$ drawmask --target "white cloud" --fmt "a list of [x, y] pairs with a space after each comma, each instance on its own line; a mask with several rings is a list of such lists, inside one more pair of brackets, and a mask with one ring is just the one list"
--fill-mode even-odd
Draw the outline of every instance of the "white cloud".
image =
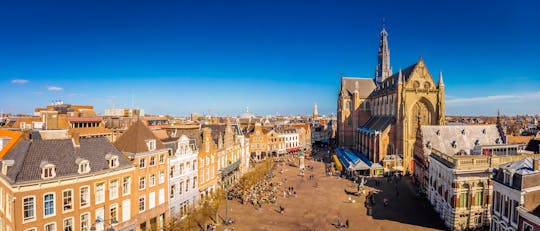
[[467, 105], [481, 103], [490, 103], [494, 102], [496, 103], [521, 102], [525, 102], [529, 101], [532, 102], [540, 99], [540, 92], [525, 92], [527, 93], [515, 94], [506, 94], [486, 96], [482, 96], [465, 98], [461, 98], [457, 97], [446, 100], [447, 105]]
[[12, 82], [10, 83], [15, 84], [25, 84], [29, 82], [29, 80], [21, 79], [15, 79], [10, 81]]
[[62, 91], [63, 89], [63, 88], [55, 86], [52, 86], [48, 87], [48, 90], [51, 91]]

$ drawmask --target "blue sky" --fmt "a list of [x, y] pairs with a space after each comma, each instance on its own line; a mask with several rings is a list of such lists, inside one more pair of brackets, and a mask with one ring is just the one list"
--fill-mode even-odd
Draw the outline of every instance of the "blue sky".
[[499, 107], [504, 114], [540, 114], [540, 75], [538, 71], [540, 64], [540, 3], [536, 1], [378, 1], [195, 1], [5, 1], [0, 4], [0, 109], [6, 112], [32, 113], [33, 108], [50, 104], [51, 100], [60, 99], [67, 103], [94, 105], [100, 114], [107, 107], [130, 107], [133, 95], [135, 106], [154, 114], [188, 115], [193, 112], [226, 115], [242, 114], [247, 105], [254, 114], [311, 114], [314, 101], [318, 103], [320, 113], [335, 113], [340, 73], [350, 76], [373, 77], [377, 59], [378, 39], [382, 17], [387, 19], [393, 71], [412, 65], [421, 54], [434, 77], [442, 70], [445, 78], [447, 114], [462, 115], [495, 114]]

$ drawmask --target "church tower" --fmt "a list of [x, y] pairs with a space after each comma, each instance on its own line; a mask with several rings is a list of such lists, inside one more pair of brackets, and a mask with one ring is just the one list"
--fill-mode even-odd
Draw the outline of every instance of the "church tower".
[[383, 27], [380, 33], [380, 41], [378, 53], [378, 62], [377, 64], [375, 76], [375, 80], [378, 85], [382, 83], [385, 79], [392, 75], [392, 72], [390, 64], [390, 55], [388, 43], [388, 34], [385, 28], [385, 23], [383, 19]]
[[313, 117], [314, 119], [319, 117], [318, 112], [317, 104], [315, 102], [313, 110]]

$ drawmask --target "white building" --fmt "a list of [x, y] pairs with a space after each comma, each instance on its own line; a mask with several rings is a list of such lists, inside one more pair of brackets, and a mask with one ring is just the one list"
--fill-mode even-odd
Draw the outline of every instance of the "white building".
[[503, 165], [494, 171], [493, 184], [493, 193], [492, 222], [490, 230], [497, 231], [503, 230], [508, 231], [518, 231], [519, 215], [518, 209], [520, 205], [526, 208], [536, 208], [538, 205], [538, 196], [540, 188], [538, 184], [540, 179], [540, 175], [538, 159], [531, 157]]
[[169, 206], [171, 214], [176, 214], [180, 212], [183, 216], [188, 210], [188, 208], [196, 203], [198, 194], [198, 184], [197, 175], [198, 177], [197, 164], [198, 152], [195, 140], [191, 139], [184, 135], [183, 135], [178, 139], [176, 150], [169, 159]]
[[426, 175], [427, 196], [434, 209], [445, 222], [446, 226], [452, 230], [465, 230], [486, 227], [491, 223], [491, 202], [489, 198], [492, 193], [492, 187], [491, 178], [493, 169], [502, 164], [523, 158], [517, 151], [517, 145], [505, 145], [501, 130], [495, 125], [483, 125], [481, 126], [421, 126], [422, 140], [422, 146], [428, 148], [429, 158], [428, 171]]

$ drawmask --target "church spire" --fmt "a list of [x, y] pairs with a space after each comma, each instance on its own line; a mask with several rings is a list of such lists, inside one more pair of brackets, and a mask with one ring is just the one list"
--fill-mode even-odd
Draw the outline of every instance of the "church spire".
[[382, 29], [380, 33], [380, 43], [378, 53], [378, 63], [376, 68], [375, 79], [378, 84], [382, 83], [386, 78], [392, 75], [392, 71], [390, 65], [390, 54], [388, 44], [388, 34], [385, 27], [385, 19], [383, 19], [383, 25]]
[[442, 71], [440, 71], [439, 82], [439, 84], [438, 82], [439, 87], [444, 87], [444, 84]]

